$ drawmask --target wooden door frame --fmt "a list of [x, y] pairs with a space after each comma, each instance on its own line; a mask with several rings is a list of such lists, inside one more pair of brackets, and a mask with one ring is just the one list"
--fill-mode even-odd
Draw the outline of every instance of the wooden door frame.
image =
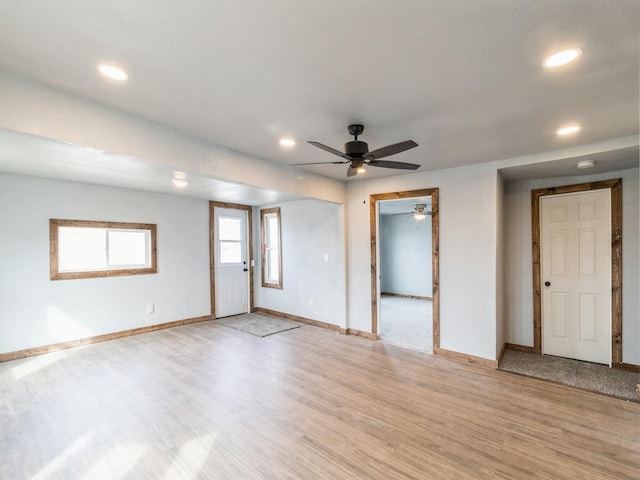
[[531, 192], [532, 248], [533, 274], [533, 318], [534, 340], [533, 353], [542, 354], [542, 316], [540, 247], [540, 197], [609, 189], [611, 196], [610, 200], [611, 216], [611, 301], [612, 305], [611, 320], [611, 367], [625, 369], [629, 368], [622, 361], [622, 183], [621, 179], [601, 181], [533, 190]]
[[247, 258], [249, 273], [249, 283], [248, 294], [249, 312], [254, 312], [254, 288], [253, 275], [254, 271], [253, 242], [252, 226], [253, 228], [252, 215], [252, 207], [246, 205], [213, 201], [209, 201], [209, 233], [210, 255], [210, 289], [211, 317], [215, 320], [215, 253], [216, 249], [215, 240], [215, 217], [214, 219], [215, 208], [222, 208], [243, 210], [247, 212], [247, 244], [248, 254]]
[[378, 238], [376, 207], [378, 201], [430, 196], [432, 200], [432, 213], [431, 217], [432, 227], [432, 292], [433, 344], [433, 352], [440, 348], [440, 323], [439, 312], [440, 308], [439, 283], [439, 221], [438, 188], [387, 193], [370, 195], [370, 217], [371, 247], [371, 315], [372, 321], [371, 332], [378, 337], [377, 280], [378, 275], [377, 258], [377, 244]]

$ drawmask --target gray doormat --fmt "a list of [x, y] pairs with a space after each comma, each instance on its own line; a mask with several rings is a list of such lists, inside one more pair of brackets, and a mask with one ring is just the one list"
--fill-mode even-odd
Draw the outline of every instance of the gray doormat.
[[547, 355], [540, 355], [509, 350], [506, 350], [500, 362], [499, 370], [511, 372], [564, 384], [636, 402], [640, 401], [637, 390], [640, 380], [640, 374], [632, 372], [613, 369], [608, 366]]
[[215, 322], [259, 337], [264, 337], [297, 328], [303, 325], [291, 320], [259, 314], [251, 313], [217, 319]]

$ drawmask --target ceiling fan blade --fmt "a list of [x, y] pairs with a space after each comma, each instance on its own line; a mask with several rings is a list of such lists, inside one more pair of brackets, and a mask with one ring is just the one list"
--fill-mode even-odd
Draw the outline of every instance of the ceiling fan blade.
[[[388, 214], [391, 216], [405, 216], [410, 215], [412, 216], [416, 214], [417, 212], [413, 211], [415, 212], [401, 213]], [[432, 211], [424, 211], [426, 212], [422, 212], [426, 215], [432, 215]]]
[[401, 162], [391, 161], [381, 160], [383, 161], [377, 160], [370, 160], [365, 164], [378, 167], [396, 169], [413, 170], [420, 168], [420, 165], [416, 164]]
[[300, 163], [296, 163], [290, 165], [294, 166], [312, 165], [333, 164], [345, 164], [350, 163], [350, 160], [346, 160], [344, 161], [324, 162], [316, 162]]
[[357, 169], [350, 166], [347, 171], [347, 177], [352, 177], [357, 175], [358, 171]]
[[308, 143], [328, 152], [333, 154], [344, 158], [351, 161], [351, 157], [331, 147], [325, 145], [318, 142], [312, 141], [308, 141]]
[[[418, 146], [418, 144], [410, 139], [406, 141], [384, 147], [375, 150], [363, 155], [363, 159], [379, 159], [405, 151]], [[394, 168], [393, 166], [388, 168]]]

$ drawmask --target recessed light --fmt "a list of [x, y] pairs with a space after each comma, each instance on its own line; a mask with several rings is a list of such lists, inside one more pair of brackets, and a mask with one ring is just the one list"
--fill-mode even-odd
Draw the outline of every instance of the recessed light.
[[571, 48], [556, 53], [547, 58], [543, 63], [544, 67], [553, 68], [561, 66], [571, 62], [575, 60], [581, 56], [583, 52], [581, 48]]
[[596, 163], [592, 160], [582, 160], [577, 163], [577, 168], [580, 169], [584, 169], [593, 168], [595, 164]]
[[290, 138], [283, 138], [279, 140], [279, 144], [282, 146], [286, 147], [290, 147], [295, 146], [296, 143], [295, 140], [294, 140]]
[[582, 129], [579, 125], [570, 125], [561, 128], [556, 131], [556, 134], [560, 136], [565, 136], [570, 135], [576, 133]]
[[185, 187], [190, 183], [189, 180], [182, 178], [173, 178], [172, 181], [175, 186], [180, 188], [184, 188]]
[[100, 64], [97, 68], [99, 72], [105, 76], [114, 80], [123, 81], [128, 80], [129, 76], [126, 72], [119, 68], [112, 65], [104, 64]]

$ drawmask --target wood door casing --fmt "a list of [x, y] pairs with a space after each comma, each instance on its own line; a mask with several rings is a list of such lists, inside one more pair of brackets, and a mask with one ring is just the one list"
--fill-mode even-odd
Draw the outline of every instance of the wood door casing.
[[253, 277], [254, 267], [253, 236], [252, 207], [247, 205], [223, 202], [209, 201], [209, 234], [210, 256], [210, 290], [211, 316], [215, 318], [216, 307], [215, 302], [215, 275], [216, 247], [214, 239], [215, 237], [215, 217], [214, 213], [216, 208], [233, 208], [247, 211], [247, 224], [248, 250], [249, 286], [248, 299], [250, 312], [254, 310], [254, 286]]
[[396, 199], [431, 196], [432, 242], [432, 294], [433, 350], [436, 355], [440, 345], [440, 330], [439, 313], [440, 309], [439, 280], [439, 213], [438, 188], [418, 190], [375, 194], [370, 195], [370, 216], [371, 276], [371, 331], [373, 335], [377, 335], [378, 329], [377, 306], [378, 291], [377, 284], [378, 269], [377, 260], [377, 223], [376, 206], [378, 201]]
[[608, 180], [574, 185], [531, 190], [532, 247], [533, 299], [533, 326], [534, 340], [533, 353], [542, 354], [541, 291], [540, 244], [540, 198], [546, 196], [594, 190], [611, 189], [611, 307], [612, 311], [611, 320], [611, 366], [618, 368], [626, 369], [631, 368], [622, 362], [622, 183], [621, 179]]

